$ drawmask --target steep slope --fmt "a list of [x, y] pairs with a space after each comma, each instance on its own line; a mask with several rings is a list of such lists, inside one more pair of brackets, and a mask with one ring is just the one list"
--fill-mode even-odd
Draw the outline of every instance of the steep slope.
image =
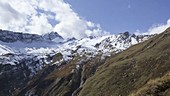
[[105, 64], [104, 64], [98, 68], [96, 73], [92, 77], [87, 80], [83, 86], [81, 91], [79, 92], [79, 96], [128, 96], [126, 95], [133, 96], [170, 96], [170, 78], [169, 74], [170, 70], [170, 41], [169, 43], [170, 37], [170, 29], [169, 27], [166, 31], [151, 39], [139, 44], [133, 46], [122, 52], [112, 56], [108, 59], [106, 60]]
[[105, 59], [111, 55], [122, 51], [137, 43], [142, 42], [153, 36], [144, 35], [138, 36], [133, 34], [132, 36], [129, 32], [122, 33], [117, 35], [112, 35], [97, 37], [91, 37], [83, 38], [79, 40], [73, 38], [68, 40], [65, 40], [55, 32], [48, 33], [41, 36], [40, 35], [20, 33], [3, 30], [0, 30], [0, 36], [4, 38], [0, 38], [0, 51], [2, 52], [0, 55], [0, 81], [1, 85], [0, 95], [5, 95], [20, 94], [18, 96], [35, 94], [40, 95], [65, 95], [78, 94], [81, 89], [83, 84], [85, 83], [88, 78], [94, 75], [98, 67], [105, 62]]
[[[60, 66], [56, 65], [52, 65], [56, 68], [49, 73], [50, 74], [43, 75], [44, 73], [48, 68], [43, 70], [43, 72], [38, 73], [38, 75], [30, 81], [29, 82], [23, 89], [16, 91], [15, 91], [14, 95], [17, 96], [21, 96], [23, 95], [28, 96], [32, 95], [45, 96], [78, 96], [76, 95], [85, 96], [108, 96], [113, 94], [113, 96], [127, 96], [127, 94], [134, 94], [132, 93], [137, 91], [135, 89], [139, 87], [140, 89], [141, 85], [140, 84], [144, 84], [152, 77], [147, 77], [147, 76], [150, 72], [147, 71], [150, 70], [150, 65], [149, 67], [145, 65], [141, 65], [141, 63], [150, 62], [156, 62], [151, 58], [149, 57], [157, 55], [146, 52], [145, 51], [149, 50], [149, 52], [156, 46], [155, 43], [160, 41], [161, 39], [162, 41], [161, 35], [153, 38], [152, 39], [134, 46], [125, 51], [121, 52], [117, 54], [116, 55], [114, 51], [112, 56], [108, 58], [107, 56], [110, 56], [102, 53], [94, 56], [95, 57], [88, 55], [91, 53], [82, 53], [85, 55], [79, 54], [75, 55], [70, 61], [66, 62], [61, 62]], [[112, 41], [109, 36], [109, 38], [102, 40], [102, 42], [97, 46], [103, 46], [102, 44], [108, 43], [104, 41]], [[151, 55], [152, 56], [147, 57], [145, 57], [146, 53]], [[130, 42], [127, 40], [128, 36], [124, 39], [128, 41], [122, 41], [125, 42]], [[122, 40], [122, 36], [121, 39], [116, 39], [117, 42]], [[138, 81], [137, 82], [138, 78], [145, 78], [143, 79]], [[167, 65], [165, 70], [169, 70], [168, 66]], [[108, 49], [107, 45], [103, 47]], [[133, 89], [132, 86], [138, 86]], [[109, 44], [115, 43], [116, 42], [111, 42]], [[137, 85], [134, 82], [140, 83]], [[145, 55], [140, 56], [140, 54], [144, 54]], [[157, 72], [157, 69], [153, 70]], [[160, 37], [159, 41], [157, 38]], [[145, 73], [141, 74], [140, 73], [144, 72]], [[160, 56], [162, 55], [158, 55], [156, 56]], [[163, 72], [160, 74], [164, 74]], [[134, 78], [131, 76], [135, 76]], [[107, 57], [108, 59], [106, 60]], [[139, 68], [142, 67], [141, 69]], [[158, 75], [161, 76], [163, 75]]]
[[[148, 90], [153, 88], [146, 88], [147, 85], [153, 85], [153, 83], [147, 83], [155, 80], [154, 86], [161, 85], [160, 91], [163, 85], [163, 91], [169, 88], [166, 82], [170, 79], [165, 78], [168, 74], [169, 69], [170, 65], [168, 65], [170, 52], [169, 47], [170, 30], [168, 28], [167, 31], [149, 40], [133, 46], [126, 50], [122, 52], [116, 51], [111, 51], [113, 52], [111, 56], [102, 53], [106, 52], [110, 52], [101, 49], [109, 49], [114, 47], [109, 45], [114, 45], [125, 46], [123, 47], [118, 47], [127, 49], [125, 44], [131, 43], [132, 38], [129, 38], [128, 34], [122, 34], [114, 39], [112, 39], [116, 37], [107, 37], [100, 42], [94, 47], [100, 48], [101, 53], [93, 56], [93, 51], [86, 51], [81, 54], [77, 54], [73, 55], [72, 59], [66, 62], [62, 60], [60, 63], [52, 65], [53, 66], [48, 66], [37, 74], [25, 87], [15, 91], [13, 94], [16, 96], [28, 96], [32, 95], [45, 96], [88, 96], [125, 96], [129, 95], [136, 96], [142, 92], [143, 96], [147, 95], [143, 91], [145, 88]], [[74, 44], [81, 43], [84, 47], [80, 47], [76, 50], [79, 53], [78, 49], [85, 48], [87, 44], [89, 47], [88, 39], [84, 39]], [[52, 61], [59, 61], [55, 59], [60, 57], [60, 55], [55, 55], [57, 56]], [[166, 94], [165, 92], [160, 94]], [[156, 92], [152, 94], [157, 94]], [[157, 89], [154, 90], [157, 92]]]
[[51, 70], [51, 73], [49, 74], [44, 75], [44, 71], [45, 73], [50, 67], [51, 69], [50, 65], [47, 69], [45, 69], [41, 72], [32, 80], [20, 91], [17, 94], [16, 92], [17, 96], [28, 96], [32, 95], [45, 96], [70, 96], [73, 94], [77, 94], [76, 91], [78, 92], [81, 85], [83, 85], [86, 80], [93, 75], [99, 65], [100, 66], [103, 62], [104, 64], [105, 59], [101, 59], [101, 57], [99, 54], [98, 56], [91, 58], [85, 56], [81, 57], [77, 56], [73, 58], [71, 61], [63, 63], [62, 66], [59, 66], [53, 65], [54, 70]]
[[14, 53], [15, 51], [8, 47], [3, 45], [0, 45], [0, 55], [11, 53]]

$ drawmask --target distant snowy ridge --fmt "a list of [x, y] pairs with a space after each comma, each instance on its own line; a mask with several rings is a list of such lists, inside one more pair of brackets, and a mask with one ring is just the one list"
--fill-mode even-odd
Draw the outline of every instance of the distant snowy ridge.
[[52, 32], [47, 34], [41, 35], [32, 34], [24, 33], [20, 33], [8, 31], [0, 30], [0, 41], [1, 47], [0, 45], [1, 54], [12, 53], [17, 53], [32, 54], [36, 55], [34, 54], [49, 54], [61, 53], [65, 56], [66, 55], [70, 55], [87, 53], [91, 53], [95, 54], [102, 53], [118, 52], [126, 49], [132, 45], [139, 43], [151, 37], [152, 36], [146, 35], [139, 35], [131, 34], [128, 32], [121, 33], [117, 35], [113, 35], [94, 37], [89, 37], [78, 40], [73, 38], [68, 40], [64, 40], [57, 32]]
[[[73, 58], [71, 57], [78, 56], [76, 55], [82, 56], [86, 55], [89, 58], [94, 57], [99, 54], [102, 54], [102, 58], [105, 58], [105, 56], [109, 56], [113, 52], [117, 53], [126, 49], [135, 44], [142, 42], [153, 36], [145, 35], [137, 35], [131, 34], [128, 32], [121, 33], [117, 35], [111, 35], [95, 37], [89, 37], [78, 40], [74, 38], [71, 38], [67, 40], [64, 40], [58, 33], [54, 32], [42, 35], [29, 34], [25, 33], [20, 33], [8, 31], [0, 30], [0, 64], [4, 65], [8, 64], [9, 65], [16, 66], [22, 64], [23, 64], [28, 67], [28, 68], [31, 72], [31, 77], [44, 67], [46, 65], [52, 64], [56, 64], [59, 66], [61, 65], [61, 61], [63, 61], [67, 62]], [[59, 52], [62, 56], [62, 59], [58, 61], [53, 61], [53, 59]]]

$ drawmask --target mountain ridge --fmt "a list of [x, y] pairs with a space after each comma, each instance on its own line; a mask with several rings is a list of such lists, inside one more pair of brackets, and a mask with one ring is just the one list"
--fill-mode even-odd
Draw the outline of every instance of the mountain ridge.
[[[78, 40], [73, 38], [68, 40], [63, 40], [63, 38], [59, 36], [55, 33], [50, 34], [50, 33], [45, 36], [47, 40], [52, 40], [52, 43], [48, 42], [35, 42], [37, 41], [26, 43], [28, 42], [18, 42], [16, 39], [16, 42], [0, 42], [3, 49], [10, 49], [5, 53], [0, 55], [0, 79], [1, 85], [3, 85], [2, 89], [5, 89], [1, 91], [0, 90], [0, 94], [4, 95], [4, 94], [8, 95], [9, 94], [13, 95], [20, 94], [24, 95], [36, 94], [40, 94], [42, 91], [38, 89], [38, 93], [34, 93], [34, 89], [26, 90], [28, 86], [26, 87], [27, 83], [35, 87], [40, 88], [39, 86], [43, 86], [44, 82], [46, 84], [54, 83], [55, 79], [59, 77], [56, 82], [56, 83], [60, 85], [60, 82], [68, 82], [69, 79], [75, 81], [64, 87], [62, 83], [58, 91], [60, 95], [67, 94], [77, 94], [81, 88], [81, 86], [85, 83], [87, 79], [94, 75], [95, 72], [101, 64], [102, 65], [108, 57], [109, 57], [113, 54], [119, 53], [133, 45], [144, 41], [152, 37], [147, 35], [139, 36], [127, 32], [116, 35], [111, 35], [99, 37], [89, 37]], [[55, 36], [60, 38], [65, 42], [60, 42], [60, 41], [55, 43]], [[34, 78], [38, 84], [41, 84], [37, 86], [34, 82]], [[69, 88], [72, 87], [72, 84], [76, 86], [72, 89]], [[63, 88], [69, 89], [65, 92]], [[63, 92], [59, 92], [62, 88]], [[59, 74], [56, 77], [55, 74]], [[47, 92], [46, 94], [52, 94]], [[22, 90], [19, 88], [24, 88]], [[18, 76], [18, 78], [14, 77]], [[79, 74], [82, 73], [83, 75]]]
[[170, 29], [169, 27], [166, 31], [144, 42], [140, 44], [135, 45], [129, 48], [123, 52], [119, 53], [106, 61], [106, 63], [101, 66], [100, 67], [94, 76], [87, 81], [84, 85], [82, 89], [79, 94], [79, 96], [88, 96], [99, 95], [106, 96], [110, 95], [117, 96], [169, 96], [169, 76], [166, 74], [169, 74], [169, 70], [170, 66], [169, 67], [170, 55], [170, 48], [169, 44], [170, 36]]
[[[170, 28], [165, 31], [165, 32], [154, 37], [148, 40], [130, 47], [126, 50], [119, 52], [116, 54], [113, 52], [111, 56], [102, 59], [101, 54], [95, 56], [90, 59], [87, 55], [81, 56], [76, 56], [69, 62], [65, 62], [66, 64], [59, 66], [44, 77], [37, 76], [26, 86], [23, 89], [16, 93], [16, 96], [28, 95], [51, 96], [61, 95], [62, 96], [111, 96], [109, 95], [116, 96], [147, 96], [145, 95], [154, 96], [160, 96], [158, 95], [168, 96], [168, 91], [170, 87], [169, 84], [170, 80], [168, 74], [170, 66], [169, 67], [170, 53], [169, 55], [170, 49], [169, 43], [170, 35]], [[38, 75], [42, 75], [41, 73]], [[45, 70], [42, 71], [45, 72]]]
[[58, 37], [58, 38], [62, 39], [64, 38], [60, 36], [57, 32], [53, 32], [47, 33], [43, 35], [32, 34], [19, 32], [16, 32], [5, 30], [0, 29], [0, 41], [10, 43], [19, 41], [29, 43], [39, 41], [51, 41], [56, 38]]

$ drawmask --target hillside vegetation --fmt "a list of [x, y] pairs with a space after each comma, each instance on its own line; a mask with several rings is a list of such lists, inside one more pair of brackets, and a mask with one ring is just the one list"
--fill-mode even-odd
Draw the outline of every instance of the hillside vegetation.
[[103, 65], [98, 68], [98, 70], [93, 77], [89, 78], [85, 83], [82, 89], [79, 94], [79, 96], [128, 96], [126, 95], [133, 96], [170, 96], [170, 75], [169, 77], [170, 71], [170, 29], [169, 27], [166, 31], [142, 43], [135, 45], [124, 51], [118, 54], [111, 56]]

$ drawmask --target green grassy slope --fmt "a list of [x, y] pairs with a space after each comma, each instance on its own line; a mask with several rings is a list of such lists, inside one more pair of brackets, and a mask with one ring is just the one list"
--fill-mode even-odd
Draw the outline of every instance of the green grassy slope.
[[99, 67], [96, 73], [86, 81], [82, 88], [82, 89], [79, 94], [81, 96], [129, 96], [127, 95], [134, 96], [170, 96], [170, 76], [168, 75], [170, 71], [170, 29], [169, 27], [166, 31], [142, 43], [135, 45], [124, 51], [118, 54], [111, 56], [103, 65]]

